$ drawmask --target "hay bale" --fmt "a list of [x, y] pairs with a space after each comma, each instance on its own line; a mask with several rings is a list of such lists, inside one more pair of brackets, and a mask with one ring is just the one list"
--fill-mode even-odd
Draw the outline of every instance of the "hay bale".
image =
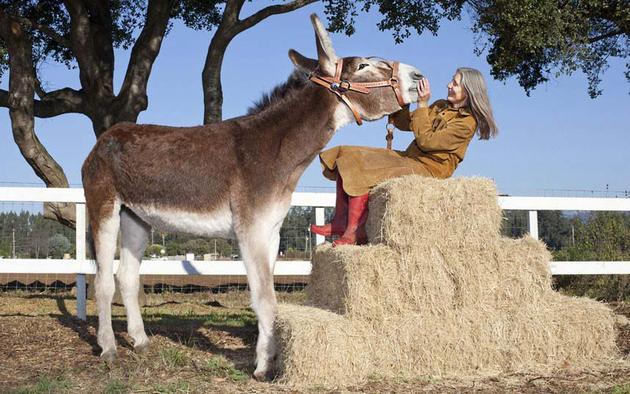
[[375, 187], [370, 193], [369, 214], [367, 225], [368, 238], [371, 244], [383, 243], [397, 250], [412, 248], [424, 248], [428, 245], [438, 244], [453, 248], [482, 249], [487, 239], [499, 236], [502, 217], [502, 212], [497, 202], [496, 187], [491, 180], [483, 178], [462, 178], [441, 180], [412, 175], [388, 180]]
[[317, 308], [285, 304], [279, 304], [275, 323], [275, 333], [278, 344], [278, 371], [280, 375], [280, 382], [292, 385], [300, 385], [321, 384], [330, 386], [346, 382], [346, 376], [353, 381], [357, 381], [370, 374], [370, 359], [362, 356], [370, 351], [369, 342], [359, 336], [351, 321], [337, 314]]
[[[487, 239], [482, 249], [468, 248], [448, 248], [443, 245], [433, 245], [427, 247], [429, 254], [410, 249], [401, 253], [403, 261], [412, 261], [416, 263], [415, 267], [411, 264], [406, 265], [407, 272], [413, 272], [414, 277], [423, 275], [425, 281], [430, 282], [434, 279], [426, 276], [430, 272], [423, 268], [429, 265], [440, 265], [442, 271], [446, 272], [452, 282], [453, 294], [448, 294], [452, 308], [461, 308], [471, 305], [485, 304], [494, 308], [506, 303], [517, 305], [538, 302], [551, 288], [551, 276], [548, 265], [551, 255], [542, 242], [527, 236], [519, 239], [511, 239], [495, 237]], [[432, 298], [440, 300], [440, 295], [436, 294]]]
[[384, 316], [395, 314], [404, 313], [405, 309], [400, 305], [405, 301], [398, 290], [400, 273], [397, 266], [391, 263], [399, 261], [399, 256], [388, 247], [380, 245], [361, 247], [346, 246], [333, 248], [328, 243], [317, 248], [313, 256], [310, 285], [306, 288], [307, 301], [309, 305], [329, 310], [336, 313], [345, 314], [362, 313], [369, 316]]
[[438, 314], [449, 308], [454, 293], [453, 284], [440, 265], [431, 264], [431, 260], [415, 261], [411, 266], [400, 255], [383, 245], [358, 247], [354, 246], [345, 246], [333, 248], [329, 245], [323, 245], [318, 248], [313, 256], [311, 278], [307, 291], [307, 304], [346, 315], [371, 319], [382, 319], [389, 316], [421, 311], [432, 314]]
[[[496, 263], [498, 279], [497, 286], [492, 288], [492, 296], [496, 298], [496, 306], [506, 302], [516, 303], [518, 305], [519, 301], [526, 304], [538, 301], [552, 290], [552, 279], [549, 264], [553, 257], [543, 242], [527, 235], [519, 239], [497, 238], [493, 243], [492, 258]], [[483, 278], [483, 271], [476, 273]]]
[[482, 303], [495, 306], [506, 302], [515, 303], [530, 303], [539, 300], [551, 286], [551, 277], [547, 266], [551, 257], [543, 243], [528, 236], [518, 240], [497, 238], [489, 240], [482, 251], [463, 249], [444, 249], [437, 245], [429, 247], [426, 253], [418, 254], [407, 252], [400, 254], [385, 245], [331, 247], [329, 243], [318, 247], [313, 255], [311, 280], [307, 290], [307, 304], [337, 313], [374, 319], [407, 313], [420, 313], [428, 316], [441, 314], [453, 309]]
[[500, 310], [501, 318], [488, 320], [487, 324], [493, 326], [497, 335], [495, 342], [489, 350], [495, 347], [505, 353], [503, 370], [542, 372], [550, 372], [556, 369], [588, 369], [613, 360], [618, 356], [616, 342], [617, 332], [615, 327], [616, 317], [609, 307], [601, 303], [586, 298], [570, 297], [556, 293], [550, 290], [544, 300], [517, 308], [507, 308]]
[[437, 376], [488, 375], [504, 372], [550, 373], [554, 370], [565, 369], [579, 370], [611, 362], [616, 353], [614, 323], [616, 318], [609, 308], [594, 301], [567, 297], [556, 294], [543, 302], [519, 308], [502, 310], [491, 308], [469, 307], [429, 319], [419, 314], [405, 314], [380, 321], [352, 319], [317, 308], [292, 305], [280, 305], [276, 325], [276, 333], [279, 340], [281, 382], [299, 386], [321, 384], [329, 386], [359, 384], [373, 374], [393, 378], [411, 378], [428, 375]]
[[311, 281], [307, 290], [307, 303], [324, 309], [284, 305], [280, 307], [276, 324], [280, 353], [281, 380], [294, 385], [332, 385], [361, 383], [371, 374], [411, 378], [422, 375], [457, 376], [517, 372], [547, 373], [560, 368], [588, 368], [617, 358], [615, 316], [609, 308], [592, 300], [562, 296], [552, 290], [548, 266], [551, 256], [543, 243], [528, 236], [515, 240], [499, 236], [501, 216], [493, 183], [484, 179], [461, 179], [439, 180], [409, 176], [388, 181], [375, 188], [371, 197], [368, 234], [374, 245], [364, 246], [319, 247], [314, 254]]

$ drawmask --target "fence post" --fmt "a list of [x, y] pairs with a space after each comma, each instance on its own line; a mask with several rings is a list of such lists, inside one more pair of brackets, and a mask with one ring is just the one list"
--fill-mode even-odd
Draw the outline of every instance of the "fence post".
[[[79, 267], [84, 266], [86, 259], [86, 211], [85, 204], [80, 203], [76, 203], [76, 223], [75, 227], [76, 253], [76, 259]], [[78, 272], [76, 278], [77, 317], [85, 322], [86, 318], [86, 300], [87, 296], [86, 291], [86, 276], [84, 272]]]
[[[321, 225], [325, 224], [325, 209], [322, 207], [316, 207], [315, 210], [315, 224], [317, 225]], [[316, 245], [319, 245], [324, 243], [325, 241], [325, 237], [321, 235], [316, 235]]]
[[538, 227], [538, 218], [537, 211], [533, 210], [535, 211], [530, 210], [529, 213], [529, 220], [528, 222], [529, 232], [532, 238], [538, 239], [539, 238]]

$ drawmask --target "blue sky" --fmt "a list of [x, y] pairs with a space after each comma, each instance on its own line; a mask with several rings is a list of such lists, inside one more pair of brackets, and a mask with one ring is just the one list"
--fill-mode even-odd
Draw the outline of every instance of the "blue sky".
[[[550, 189], [591, 189], [630, 190], [630, 125], [626, 117], [630, 109], [629, 85], [623, 75], [624, 63], [618, 60], [612, 60], [601, 84], [604, 94], [593, 101], [586, 93], [586, 79], [579, 71], [570, 77], [563, 76], [539, 87], [528, 98], [515, 80], [499, 82], [492, 79], [484, 56], [478, 57], [473, 54], [475, 36], [471, 33], [469, 21], [445, 22], [436, 38], [428, 33], [409, 38], [403, 44], [395, 45], [391, 33], [378, 31], [379, 14], [372, 13], [358, 17], [356, 33], [351, 38], [339, 33], [331, 35], [338, 56], [375, 55], [415, 65], [431, 80], [434, 99], [445, 98], [447, 84], [458, 65], [479, 68], [486, 76], [496, 119], [500, 129], [498, 138], [488, 141], [472, 141], [465, 160], [456, 171], [456, 176], [484, 176], [495, 180], [500, 192], [515, 195], [539, 195]], [[313, 31], [308, 16], [313, 11], [324, 17], [321, 5], [315, 4], [289, 14], [272, 17], [238, 36], [228, 48], [223, 69], [224, 118], [240, 115], [264, 92], [286, 79], [293, 68], [286, 54], [290, 47], [312, 58], [316, 55]], [[201, 73], [211, 33], [194, 31], [176, 23], [164, 42], [149, 83], [149, 109], [140, 115], [139, 122], [174, 125], [195, 125], [201, 123], [203, 112]], [[65, 170], [71, 185], [80, 186], [80, 167], [95, 141], [89, 120], [81, 115], [64, 115], [55, 119], [36, 119], [36, 131], [40, 139]], [[12, 138], [8, 110], [0, 107], [0, 185], [13, 183], [42, 184], [22, 158]], [[385, 120], [362, 125], [349, 125], [338, 131], [330, 142], [329, 147], [342, 144], [385, 147]], [[78, 72], [53, 63], [42, 65], [44, 84], [51, 90], [66, 86], [79, 88]], [[300, 189], [335, 186], [321, 175], [319, 163], [315, 162], [306, 170], [299, 183]], [[116, 51], [116, 87], [120, 86], [130, 53], [123, 51]], [[393, 147], [403, 149], [411, 140], [411, 133], [397, 132]], [[260, 6], [258, 2], [252, 2], [242, 11], [244, 17]], [[0, 86], [7, 90], [6, 76]]]

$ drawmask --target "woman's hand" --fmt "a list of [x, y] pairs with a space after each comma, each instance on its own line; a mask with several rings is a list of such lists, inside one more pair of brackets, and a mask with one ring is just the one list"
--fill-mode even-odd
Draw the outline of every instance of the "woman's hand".
[[418, 87], [417, 85], [418, 93], [418, 107], [428, 107], [428, 102], [430, 98], [431, 93], [429, 81], [425, 78], [421, 78], [418, 82]]
[[409, 104], [407, 104], [402, 107], [402, 109], [396, 112], [389, 115], [388, 120], [388, 124], [392, 124], [397, 128], [401, 130], [410, 130], [409, 126], [410, 120]]

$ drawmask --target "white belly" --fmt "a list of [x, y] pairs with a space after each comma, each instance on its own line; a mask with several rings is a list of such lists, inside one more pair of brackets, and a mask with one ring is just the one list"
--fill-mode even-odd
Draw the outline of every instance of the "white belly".
[[129, 204], [124, 204], [143, 220], [154, 228], [172, 232], [180, 232], [194, 234], [207, 237], [218, 237], [229, 238], [233, 237], [233, 223], [231, 210], [227, 204], [224, 206], [210, 213], [198, 213], [185, 211], [172, 208], [165, 208], [153, 206], [145, 206]]

